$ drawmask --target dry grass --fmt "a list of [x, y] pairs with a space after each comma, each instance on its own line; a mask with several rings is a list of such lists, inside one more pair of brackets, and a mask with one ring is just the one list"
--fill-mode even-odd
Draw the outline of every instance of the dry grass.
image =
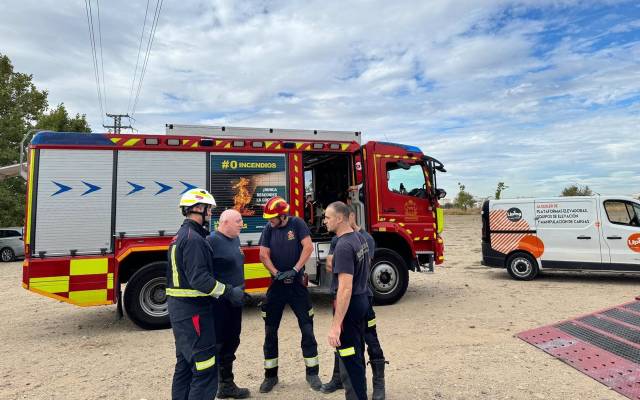
[[480, 208], [470, 208], [466, 210], [461, 209], [457, 208], [452, 208], [448, 209], [443, 209], [445, 215], [474, 215], [482, 213]]

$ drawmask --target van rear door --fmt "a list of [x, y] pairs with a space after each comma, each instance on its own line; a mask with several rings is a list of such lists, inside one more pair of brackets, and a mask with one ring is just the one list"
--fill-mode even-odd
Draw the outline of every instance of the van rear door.
[[608, 269], [625, 271], [632, 270], [640, 270], [640, 204], [628, 200], [608, 199], [603, 201], [602, 214], [601, 218], [602, 224], [603, 256], [605, 263], [610, 263]]
[[595, 198], [581, 197], [561, 199], [540, 199], [535, 201], [536, 223], [537, 232], [544, 245], [544, 251], [541, 257], [543, 268], [576, 269], [603, 269], [600, 247], [600, 238], [597, 226], [597, 202]]

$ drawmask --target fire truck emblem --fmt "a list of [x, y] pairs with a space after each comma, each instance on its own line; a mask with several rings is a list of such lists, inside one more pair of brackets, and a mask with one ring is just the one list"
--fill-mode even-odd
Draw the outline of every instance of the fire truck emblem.
[[291, 230], [289, 231], [288, 232], [288, 240], [295, 240], [295, 235], [293, 231]]
[[405, 210], [405, 215], [408, 217], [417, 217], [418, 213], [417, 207], [416, 203], [412, 200], [408, 200], [405, 204], [404, 206]]

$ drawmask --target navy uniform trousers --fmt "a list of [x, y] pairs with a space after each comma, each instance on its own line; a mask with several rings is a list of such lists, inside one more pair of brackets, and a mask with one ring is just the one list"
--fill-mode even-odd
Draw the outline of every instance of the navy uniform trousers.
[[185, 319], [178, 321], [172, 321], [172, 328], [175, 340], [177, 361], [172, 386], [172, 400], [190, 400], [213, 399], [217, 393], [218, 385], [218, 369], [216, 363], [216, 343], [215, 324], [213, 314], [209, 312], [194, 315], [191, 319]]
[[366, 369], [364, 355], [364, 339], [367, 313], [370, 307], [370, 303], [366, 294], [352, 296], [347, 311], [344, 318], [340, 338], [341, 345], [336, 349], [339, 358], [341, 380], [345, 388], [345, 395], [347, 399], [367, 400], [366, 373]]
[[278, 375], [278, 331], [285, 305], [288, 303], [297, 318], [302, 337], [301, 344], [307, 375], [317, 375], [319, 370], [317, 346], [313, 328], [313, 318], [314, 312], [307, 288], [303, 285], [299, 277], [291, 280], [281, 281], [274, 281], [268, 289], [265, 302], [262, 306], [262, 315], [265, 321], [265, 340], [264, 344], [265, 372], [265, 377], [273, 377]]

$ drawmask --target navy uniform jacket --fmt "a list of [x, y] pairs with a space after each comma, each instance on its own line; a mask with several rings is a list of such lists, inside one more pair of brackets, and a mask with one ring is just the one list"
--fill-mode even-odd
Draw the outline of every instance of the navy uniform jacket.
[[177, 321], [193, 317], [193, 315], [211, 312], [213, 297], [219, 297], [224, 291], [224, 284], [214, 279], [213, 258], [213, 251], [205, 239], [208, 233], [201, 225], [190, 219], [186, 219], [181, 226], [169, 247], [168, 254], [167, 283], [167, 292], [170, 320]]

